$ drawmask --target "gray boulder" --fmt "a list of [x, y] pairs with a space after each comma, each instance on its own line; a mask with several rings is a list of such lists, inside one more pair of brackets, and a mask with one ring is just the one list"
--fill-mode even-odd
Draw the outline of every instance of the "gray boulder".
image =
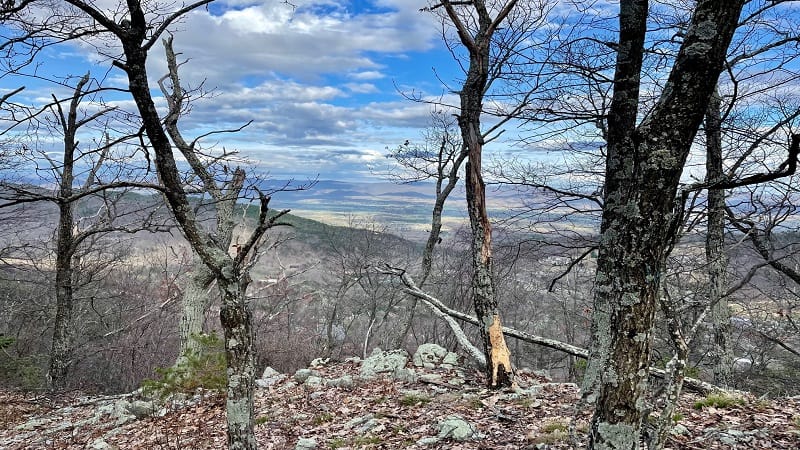
[[304, 385], [308, 387], [319, 387], [324, 385], [325, 384], [325, 380], [318, 376], [312, 375], [305, 379]]
[[416, 383], [418, 379], [417, 375], [413, 368], [397, 368], [393, 374], [393, 378], [399, 381], [407, 383]]
[[295, 450], [313, 450], [317, 448], [317, 443], [315, 439], [305, 438], [300, 438], [295, 446]]
[[258, 387], [262, 388], [266, 388], [270, 386], [274, 385], [282, 381], [287, 378], [287, 375], [281, 373], [270, 367], [266, 367], [260, 379], [257, 379], [255, 382]]
[[158, 405], [153, 401], [136, 400], [132, 402], [127, 407], [129, 413], [139, 419], [142, 419], [148, 417], [153, 416], [158, 409]]
[[308, 378], [313, 376], [317, 378], [320, 374], [316, 370], [310, 369], [300, 369], [295, 372], [293, 379], [298, 383], [304, 383]]
[[368, 358], [362, 361], [360, 372], [361, 377], [366, 378], [373, 378], [376, 374], [388, 372], [393, 374], [399, 369], [404, 368], [410, 359], [408, 353], [402, 350], [383, 351], [377, 347]]
[[413, 362], [416, 367], [434, 368], [443, 362], [448, 353], [446, 349], [436, 344], [427, 343], [419, 346], [413, 357]]
[[348, 375], [344, 375], [334, 379], [328, 380], [327, 385], [335, 387], [343, 388], [347, 389], [351, 388], [355, 386], [355, 382], [352, 376]]
[[437, 426], [438, 432], [437, 439], [451, 439], [457, 441], [466, 441], [478, 437], [477, 430], [468, 422], [458, 415], [452, 415], [439, 422]]
[[314, 358], [309, 365], [310, 368], [319, 368], [324, 367], [329, 361], [330, 363], [330, 358]]
[[97, 450], [115, 450], [118, 448], [109, 444], [102, 438], [98, 438], [93, 441], [87, 445], [86, 449]]

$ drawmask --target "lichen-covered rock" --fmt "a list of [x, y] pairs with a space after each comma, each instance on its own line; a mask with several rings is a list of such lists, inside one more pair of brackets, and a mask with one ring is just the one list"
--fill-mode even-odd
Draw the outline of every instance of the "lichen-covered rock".
[[427, 343], [419, 346], [413, 357], [413, 364], [417, 367], [434, 368], [443, 362], [444, 358], [448, 355], [448, 351], [444, 348], [436, 344]]
[[139, 419], [149, 417], [154, 415], [158, 408], [157, 404], [153, 401], [135, 400], [129, 404], [128, 409], [127, 407], [129, 413]]
[[374, 414], [370, 413], [363, 416], [360, 416], [350, 420], [345, 424], [345, 428], [351, 429], [354, 428], [359, 427], [368, 422], [374, 420]]
[[305, 438], [300, 438], [295, 446], [295, 450], [313, 450], [317, 448], [317, 443], [315, 439]]
[[442, 365], [446, 365], [445, 364], [453, 366], [457, 366], [459, 363], [461, 357], [457, 354], [452, 352], [448, 352], [446, 356], [442, 359]]
[[676, 424], [671, 430], [671, 434], [676, 435], [685, 435], [689, 433], [689, 431], [685, 426], [680, 424]]
[[380, 373], [393, 373], [400, 368], [404, 368], [410, 359], [409, 355], [406, 351], [402, 350], [382, 351], [377, 347], [368, 358], [362, 361], [360, 372], [361, 377], [366, 378], [371, 378]]
[[271, 367], [266, 367], [260, 379], [257, 379], [255, 382], [258, 387], [262, 388], [266, 388], [280, 382], [287, 378], [287, 375], [279, 372]]
[[442, 375], [434, 373], [427, 373], [419, 376], [419, 380], [426, 383], [436, 384], [443, 383], [443, 379]]
[[93, 441], [87, 445], [86, 449], [97, 450], [115, 450], [118, 448], [109, 444], [102, 438], [98, 438]]
[[262, 374], [261, 379], [266, 379], [276, 377], [283, 374], [276, 370], [271, 367], [267, 366], [264, 370]]
[[427, 437], [420, 439], [415, 443], [419, 446], [429, 446], [438, 444], [441, 440], [437, 437]]
[[330, 358], [314, 358], [309, 365], [309, 367], [313, 369], [317, 369], [323, 367], [329, 362], [330, 362]]
[[477, 438], [477, 430], [468, 422], [458, 415], [452, 415], [439, 422], [437, 426], [438, 432], [437, 438], [442, 439], [451, 439], [457, 441], [465, 441]]
[[355, 382], [352, 376], [348, 375], [345, 375], [338, 378], [332, 379], [327, 381], [327, 385], [329, 386], [343, 388], [347, 389], [351, 388], [355, 386]]
[[312, 375], [305, 379], [304, 385], [308, 387], [317, 387], [322, 386], [325, 384], [325, 380], [318, 376]]
[[417, 383], [418, 378], [414, 369], [410, 368], [397, 368], [393, 374], [393, 378], [399, 381], [409, 383]]
[[321, 374], [315, 370], [311, 369], [300, 369], [295, 372], [293, 379], [298, 383], [304, 383], [309, 377], [313, 376], [317, 377]]

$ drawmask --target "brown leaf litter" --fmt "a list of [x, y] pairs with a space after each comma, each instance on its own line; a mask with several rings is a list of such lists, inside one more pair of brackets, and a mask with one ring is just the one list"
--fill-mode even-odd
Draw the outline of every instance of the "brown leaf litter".
[[[397, 381], [388, 376], [367, 380], [358, 379], [359, 362], [350, 361], [316, 368], [320, 376], [328, 380], [348, 375], [356, 379], [352, 387], [312, 386], [297, 383], [288, 377], [255, 392], [256, 436], [261, 449], [294, 449], [300, 438], [316, 440], [316, 449], [566, 449], [571, 447], [567, 430], [574, 413], [579, 390], [574, 384], [551, 383], [528, 372], [518, 375], [520, 387], [529, 387], [517, 393], [491, 391], [484, 388], [484, 381], [478, 373], [467, 374], [462, 385], [448, 384], [454, 370], [416, 368], [417, 372], [442, 375], [414, 383]], [[224, 399], [220, 394], [206, 393], [179, 404], [173, 404], [150, 417], [121, 424], [112, 414], [98, 414], [98, 405], [109, 405], [122, 396], [95, 397], [63, 396], [55, 399], [26, 393], [0, 391], [0, 449], [225, 449]], [[679, 421], [667, 445], [670, 449], [800, 449], [800, 399], [748, 400], [741, 404], [725, 408], [693, 409], [698, 396], [686, 394], [675, 417]], [[437, 423], [454, 414], [464, 419], [478, 432], [473, 439], [464, 441], [446, 440], [427, 445], [419, 440], [437, 436]], [[575, 422], [578, 438], [584, 441], [590, 411], [580, 411]]]

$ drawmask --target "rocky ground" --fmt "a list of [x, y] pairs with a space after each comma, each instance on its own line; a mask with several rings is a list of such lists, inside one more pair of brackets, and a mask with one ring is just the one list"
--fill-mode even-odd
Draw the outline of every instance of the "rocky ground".
[[[404, 352], [377, 352], [365, 361], [355, 359], [335, 364], [316, 360], [311, 367], [288, 376], [268, 369], [260, 380], [255, 401], [257, 438], [261, 449], [309, 450], [314, 449], [569, 449], [568, 426], [574, 414], [578, 390], [574, 384], [550, 383], [545, 377], [522, 371], [519, 376], [519, 390], [506, 392], [487, 391], [479, 374], [458, 365], [458, 356], [434, 346], [425, 346], [411, 358]], [[134, 395], [98, 397], [64, 396], [52, 398], [16, 392], [0, 392], [0, 449], [224, 449], [224, 397], [211, 393], [172, 397], [164, 406]], [[731, 402], [706, 401], [703, 409], [695, 409], [695, 403], [704, 399], [694, 395], [683, 396], [678, 421], [668, 446], [675, 449], [800, 449], [800, 399], [762, 400], [747, 398]], [[580, 438], [587, 425], [588, 411], [579, 412], [575, 423]]]

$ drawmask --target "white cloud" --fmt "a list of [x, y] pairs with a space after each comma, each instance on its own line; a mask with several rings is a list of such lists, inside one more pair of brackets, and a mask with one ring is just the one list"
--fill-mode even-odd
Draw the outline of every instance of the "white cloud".
[[386, 78], [384, 74], [378, 71], [362, 71], [364, 72], [359, 72], [351, 74], [350, 77], [356, 80], [374, 80]]
[[351, 92], [358, 94], [362, 94], [377, 93], [381, 91], [373, 84], [369, 83], [347, 83], [343, 85]]
[[228, 11], [216, 16], [206, 10], [198, 10], [188, 15], [179, 28], [180, 32], [176, 34], [175, 47], [204, 70], [194, 78], [205, 77], [217, 84], [228, 85], [243, 77], [277, 73], [298, 79], [313, 80], [324, 74], [341, 73], [362, 73], [366, 77], [376, 77], [383, 65], [375, 58], [380, 55], [398, 54], [429, 49], [435, 44], [438, 36], [434, 17], [420, 13], [407, 2], [379, 2], [379, 5], [402, 7], [398, 10], [382, 10], [354, 13], [331, 2], [300, 2], [296, 10], [276, 1], [251, 2], [247, 7]]

